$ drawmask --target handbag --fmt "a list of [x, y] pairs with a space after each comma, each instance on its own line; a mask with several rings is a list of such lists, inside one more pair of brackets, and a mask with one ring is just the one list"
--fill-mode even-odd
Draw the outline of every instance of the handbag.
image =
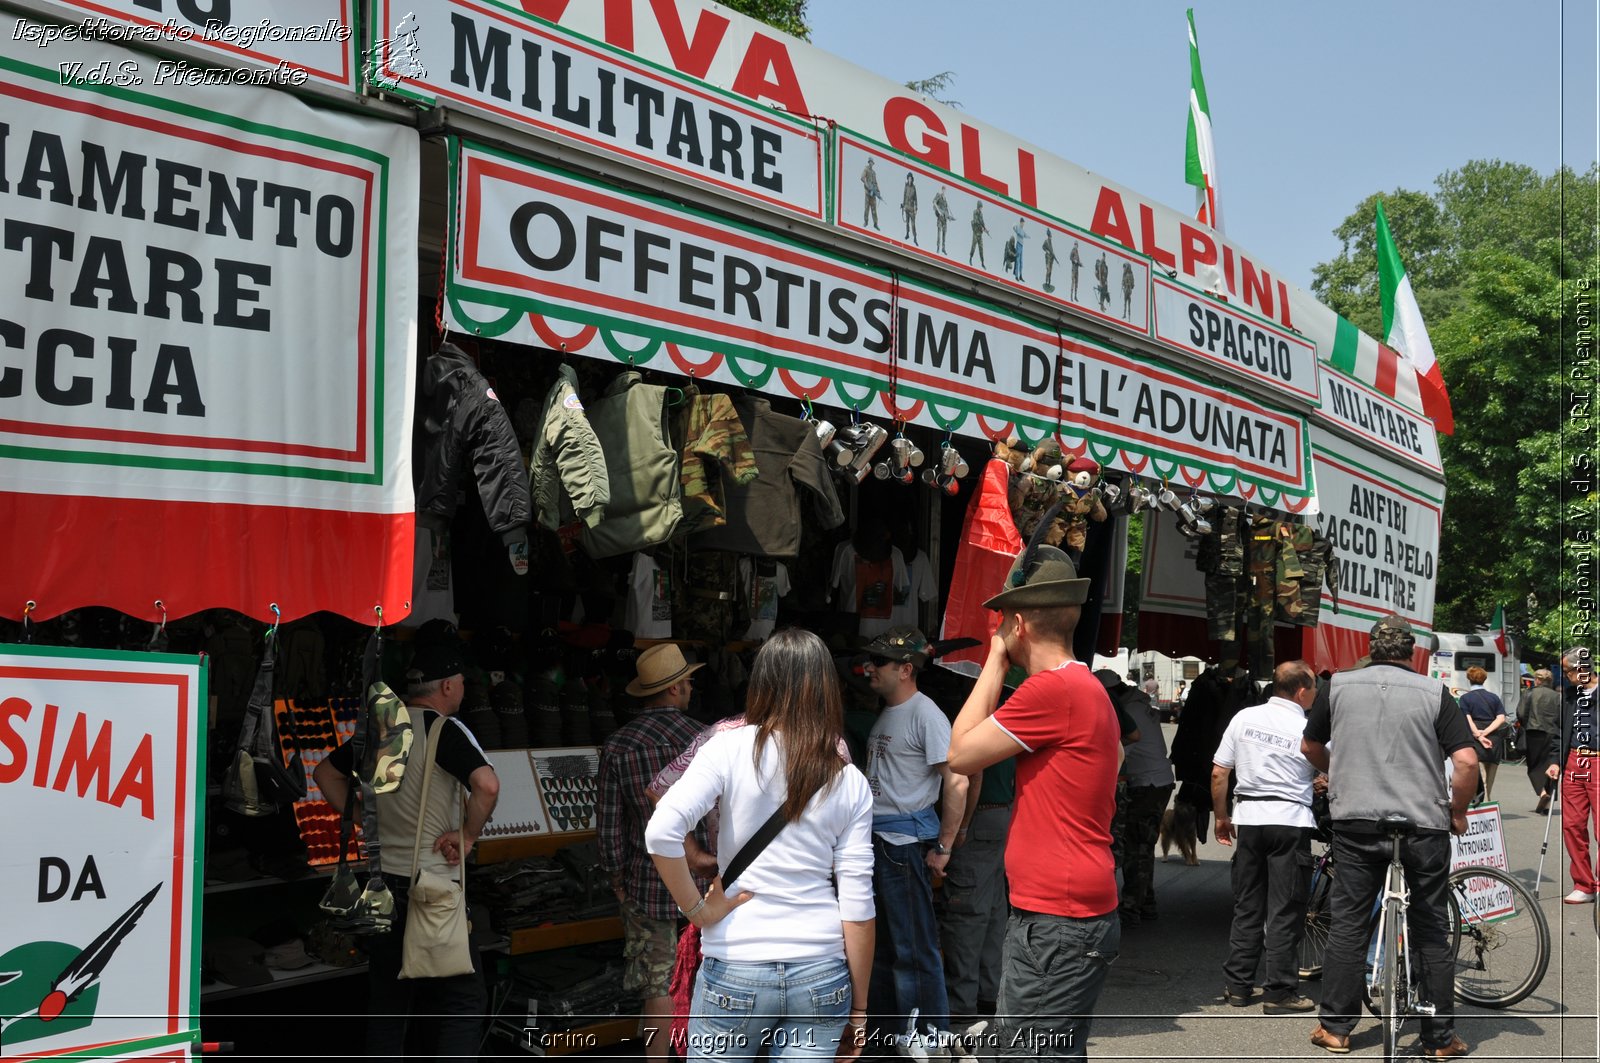
[[[687, 1029], [691, 1011], [695, 978], [702, 959], [700, 929], [691, 922], [681, 932], [677, 944], [676, 957], [669, 985], [669, 993], [673, 1007], [673, 1016], [670, 1028], [670, 1045], [682, 1056], [687, 1054]], [[738, 851], [721, 877], [725, 887], [737, 879], [785, 826], [781, 801], [779, 806]]]
[[[402, 964], [398, 977], [403, 979], [440, 978], [468, 974], [473, 971], [464, 887], [464, 864], [458, 864], [454, 878], [426, 869], [419, 870], [422, 841], [422, 829], [431, 781], [435, 773], [438, 743], [445, 717], [440, 717], [428, 734], [427, 764], [424, 772], [402, 949]], [[463, 825], [464, 812], [458, 800], [458, 834]]]

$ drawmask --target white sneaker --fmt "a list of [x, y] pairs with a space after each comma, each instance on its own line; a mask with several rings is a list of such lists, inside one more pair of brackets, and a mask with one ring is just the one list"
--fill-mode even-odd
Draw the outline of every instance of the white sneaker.
[[1582, 904], [1595, 902], [1596, 898], [1596, 894], [1579, 889], [1575, 889], [1564, 898], [1564, 903], [1569, 904]]

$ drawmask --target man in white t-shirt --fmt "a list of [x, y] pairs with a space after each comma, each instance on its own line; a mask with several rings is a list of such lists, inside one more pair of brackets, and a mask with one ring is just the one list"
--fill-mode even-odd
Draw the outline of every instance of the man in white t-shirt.
[[[1266, 703], [1241, 710], [1230, 722], [1214, 757], [1211, 785], [1218, 843], [1236, 846], [1231, 872], [1235, 901], [1228, 958], [1224, 965], [1226, 1001], [1239, 1008], [1252, 1003], [1257, 967], [1265, 950], [1263, 1009], [1268, 1014], [1309, 1011], [1316, 1005], [1299, 992], [1297, 951], [1304, 928], [1310, 869], [1309, 841], [1316, 824], [1311, 808], [1316, 770], [1300, 751], [1307, 711], [1316, 696], [1316, 675], [1305, 661], [1278, 664], [1273, 677], [1273, 695]], [[1235, 792], [1237, 823], [1228, 814], [1229, 772], [1237, 773]]]
[[932, 892], [932, 874], [945, 871], [965, 809], [968, 779], [951, 771], [947, 763], [952, 726], [936, 704], [918, 690], [916, 676], [932, 659], [927, 640], [918, 629], [894, 626], [867, 645], [869, 686], [885, 703], [868, 739], [866, 773], [873, 795], [874, 887], [879, 915], [870, 1000], [884, 1033], [903, 1033], [911, 1010], [919, 1011], [919, 1033], [928, 1025], [948, 1028], [948, 1006]]

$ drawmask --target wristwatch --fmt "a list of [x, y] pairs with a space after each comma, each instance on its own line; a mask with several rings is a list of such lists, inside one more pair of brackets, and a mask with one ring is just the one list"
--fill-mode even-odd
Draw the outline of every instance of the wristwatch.
[[952, 851], [940, 841], [936, 840], [933, 847], [933, 851], [939, 855], [948, 855]]

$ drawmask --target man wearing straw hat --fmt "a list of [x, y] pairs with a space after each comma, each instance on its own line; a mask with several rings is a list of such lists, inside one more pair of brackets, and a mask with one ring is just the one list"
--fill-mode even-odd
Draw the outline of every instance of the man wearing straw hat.
[[[1064, 551], [1040, 544], [1037, 534], [1013, 565], [1002, 591], [984, 604], [1002, 614], [982, 672], [953, 726], [949, 767], [967, 775], [1015, 755], [1017, 776], [1013, 821], [1005, 855], [1011, 902], [993, 1043], [1002, 1055], [1084, 1059], [1092, 1010], [1121, 944], [1110, 836], [1120, 749], [1118, 720], [1104, 687], [1070, 650], [1088, 586]], [[1029, 676], [1006, 702], [997, 708], [1006, 674], [1015, 665]]]
[[701, 726], [682, 712], [690, 702], [693, 673], [704, 665], [688, 663], [677, 644], [663, 643], [645, 650], [637, 660], [637, 676], [625, 689], [644, 702], [637, 715], [608, 739], [600, 752], [597, 811], [597, 837], [601, 867], [608, 872], [621, 909], [624, 927], [624, 990], [641, 996], [646, 1054], [648, 1058], [666, 1058], [669, 1042], [666, 1029], [671, 1020], [670, 975], [675, 958], [678, 910], [644, 847], [644, 830], [654, 808], [646, 790], [657, 774], [696, 738]]

